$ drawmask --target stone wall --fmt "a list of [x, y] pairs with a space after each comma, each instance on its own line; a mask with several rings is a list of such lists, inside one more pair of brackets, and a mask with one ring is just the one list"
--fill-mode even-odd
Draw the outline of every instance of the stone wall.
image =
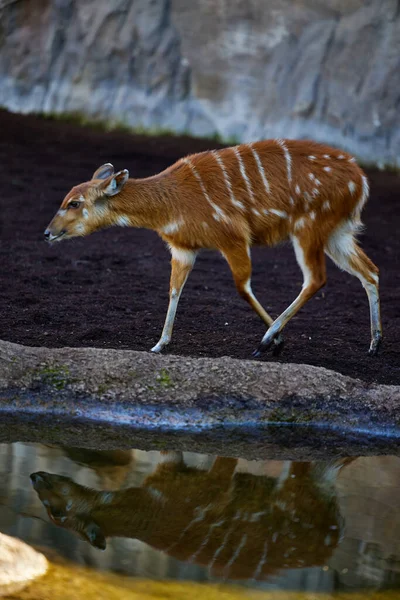
[[82, 112], [88, 115], [149, 128], [163, 128], [200, 135], [218, 134], [245, 141], [267, 137], [310, 137], [344, 147], [366, 161], [400, 164], [400, 2], [395, 0], [167, 0], [26, 0], [0, 0], [0, 105], [19, 112]]

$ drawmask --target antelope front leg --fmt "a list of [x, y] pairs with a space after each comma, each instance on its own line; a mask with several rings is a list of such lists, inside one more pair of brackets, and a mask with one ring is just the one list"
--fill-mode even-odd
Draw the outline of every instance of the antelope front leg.
[[172, 256], [171, 265], [170, 292], [170, 297], [168, 309], [161, 337], [157, 344], [150, 350], [156, 353], [160, 352], [171, 340], [174, 322], [178, 304], [183, 288], [195, 262], [196, 257], [196, 253], [190, 250], [184, 250], [172, 246], [171, 249]]

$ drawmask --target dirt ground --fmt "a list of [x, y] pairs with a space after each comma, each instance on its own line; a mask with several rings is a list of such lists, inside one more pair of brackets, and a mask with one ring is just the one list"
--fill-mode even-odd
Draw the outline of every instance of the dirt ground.
[[[167, 308], [169, 279], [169, 254], [163, 242], [152, 231], [115, 228], [88, 237], [50, 246], [43, 241], [43, 231], [71, 186], [88, 179], [100, 164], [111, 161], [117, 169], [128, 168], [132, 176], [149, 176], [161, 170], [183, 155], [217, 146], [211, 142], [174, 137], [149, 138], [121, 133], [105, 133], [75, 126], [0, 111], [0, 174], [1, 178], [0, 247], [0, 339], [35, 346], [88, 346], [148, 350], [158, 341]], [[400, 279], [399, 275], [400, 243], [400, 175], [388, 172], [370, 171], [371, 197], [364, 214], [366, 231], [362, 239], [364, 249], [381, 270], [381, 291], [384, 338], [381, 354], [374, 359], [366, 356], [369, 343], [369, 318], [367, 297], [358, 280], [328, 264], [328, 285], [290, 322], [285, 331], [285, 350], [277, 360], [268, 354], [262, 359], [318, 365], [370, 381], [400, 384]], [[227, 263], [215, 252], [208, 251], [201, 254], [185, 288], [178, 311], [173, 341], [167, 351], [179, 355], [250, 358], [265, 331], [263, 324], [236, 292]], [[253, 289], [268, 312], [277, 316], [296, 296], [303, 281], [290, 244], [273, 249], [259, 248], [253, 250]]]

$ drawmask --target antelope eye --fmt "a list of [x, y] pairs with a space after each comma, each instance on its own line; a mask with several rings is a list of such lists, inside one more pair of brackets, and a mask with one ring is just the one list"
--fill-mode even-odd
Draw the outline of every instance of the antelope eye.
[[69, 209], [70, 208], [76, 209], [79, 208], [80, 204], [80, 202], [78, 201], [71, 201], [68, 205]]

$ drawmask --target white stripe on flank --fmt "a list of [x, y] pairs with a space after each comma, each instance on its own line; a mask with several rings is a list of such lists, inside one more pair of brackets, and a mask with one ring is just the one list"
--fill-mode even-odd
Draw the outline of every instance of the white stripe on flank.
[[244, 534], [241, 539], [239, 545], [229, 561], [228, 562], [224, 570], [224, 576], [226, 572], [227, 576], [229, 573], [230, 568], [234, 562], [235, 562], [239, 555], [242, 549], [246, 543], [247, 541], [247, 534]]
[[213, 556], [211, 561], [208, 566], [209, 573], [211, 570], [215, 562], [215, 561], [226, 545], [227, 542], [229, 537], [236, 526], [235, 522], [229, 529], [225, 535], [223, 541], [222, 545], [217, 549]]
[[200, 175], [195, 167], [192, 163], [187, 157], [181, 160], [189, 166], [192, 172], [198, 181], [204, 196], [214, 211], [214, 218], [218, 221], [222, 219], [226, 221], [229, 220], [225, 214], [211, 199], [204, 185], [204, 183]]
[[263, 548], [263, 552], [262, 556], [254, 573], [252, 579], [256, 580], [260, 574], [264, 565], [266, 561], [268, 545], [268, 542], [266, 541]]
[[270, 193], [270, 186], [265, 174], [265, 172], [259, 156], [257, 152], [250, 143], [248, 146], [252, 152], [253, 155], [255, 160], [265, 189], [268, 194]]
[[211, 503], [204, 508], [205, 509], [197, 507], [196, 512], [199, 514], [193, 519], [189, 523], [181, 533], [177, 540], [170, 545], [170, 546], [165, 549], [166, 554], [167, 553], [181, 541], [187, 531], [196, 523], [200, 522], [204, 519], [206, 514], [211, 507]]
[[287, 171], [288, 182], [291, 183], [292, 176], [291, 175], [291, 163], [292, 163], [290, 154], [288, 149], [284, 140], [280, 139], [275, 140], [282, 149], [283, 150], [286, 161]]
[[249, 194], [251, 201], [254, 202], [255, 200], [254, 194], [251, 185], [250, 181], [246, 172], [244, 164], [241, 156], [238, 147], [234, 147], [233, 149], [238, 160], [241, 174], [245, 182], [247, 190]]
[[197, 550], [190, 557], [187, 562], [192, 562], [198, 555], [201, 551], [208, 543], [210, 539], [212, 532], [214, 528], [219, 527], [225, 523], [225, 522], [226, 521], [222, 520], [218, 522], [211, 525], [207, 534]]
[[231, 182], [228, 174], [225, 168], [223, 161], [221, 157], [217, 151], [212, 151], [212, 153], [219, 165], [223, 173], [225, 183], [229, 192], [230, 197], [232, 204], [243, 210], [244, 206], [241, 201], [236, 200], [233, 191]]

